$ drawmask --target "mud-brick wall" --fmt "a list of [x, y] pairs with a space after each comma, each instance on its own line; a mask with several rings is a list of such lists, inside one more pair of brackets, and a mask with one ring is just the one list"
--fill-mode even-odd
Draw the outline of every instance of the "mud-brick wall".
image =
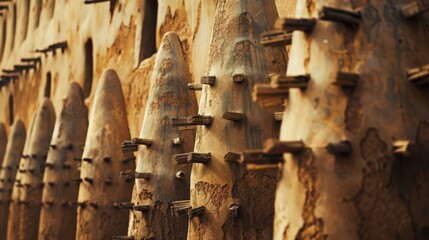
[[[129, 125], [132, 136], [138, 136], [143, 118], [149, 85], [148, 79], [154, 63], [153, 55], [159, 47], [162, 36], [169, 31], [176, 31], [180, 38], [194, 81], [199, 79], [207, 68], [207, 56], [211, 37], [216, 0], [117, 0], [113, 6], [108, 2], [85, 5], [83, 0], [14, 0], [9, 3], [1, 3], [9, 8], [0, 11], [0, 70], [13, 69], [14, 65], [21, 64], [21, 58], [41, 57], [41, 62], [36, 69], [20, 74], [19, 79], [0, 90], [0, 122], [5, 122], [8, 133], [13, 119], [21, 119], [25, 126], [29, 126], [30, 117], [45, 95], [50, 96], [55, 108], [55, 112], [59, 112], [70, 82], [75, 81], [83, 87], [86, 94], [86, 104], [90, 108], [93, 100], [94, 90], [104, 69], [111, 68], [116, 70], [120, 78], [126, 101]], [[295, 10], [291, 0], [276, 0], [280, 16], [286, 16]], [[62, 41], [67, 41], [67, 49], [45, 54], [34, 51]]]

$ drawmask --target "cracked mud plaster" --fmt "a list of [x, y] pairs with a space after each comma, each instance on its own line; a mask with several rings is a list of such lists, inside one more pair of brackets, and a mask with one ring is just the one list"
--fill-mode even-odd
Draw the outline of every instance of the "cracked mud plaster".
[[357, 97], [350, 97], [347, 103], [347, 105], [345, 115], [345, 122], [347, 131], [352, 132], [350, 133], [356, 134], [360, 127], [362, 123], [363, 116], [362, 109], [362, 105]]
[[[162, 239], [178, 239], [173, 237], [173, 233], [177, 233], [181, 227], [186, 227], [176, 223], [175, 218], [172, 214], [168, 214], [171, 212], [170, 207], [168, 203], [163, 203], [157, 200], [152, 209], [147, 213], [132, 212], [132, 223], [130, 224], [131, 232], [137, 233], [140, 229], [139, 228], [143, 224], [146, 229], [145, 230], [148, 234], [141, 239], [147, 238]], [[141, 217], [137, 216], [140, 215]]]
[[328, 236], [323, 234], [323, 219], [316, 217], [315, 212], [317, 201], [320, 195], [316, 190], [316, 184], [318, 172], [315, 163], [316, 159], [312, 152], [308, 151], [297, 160], [298, 164], [298, 179], [300, 183], [304, 186], [305, 192], [305, 197], [303, 210], [302, 214], [302, 218], [304, 222], [302, 226], [299, 230], [295, 239], [305, 240], [316, 239], [328, 239]]
[[[156, 233], [157, 233], [157, 238], [160, 239], [172, 239], [172, 233], [174, 232], [174, 228], [180, 226], [175, 226], [172, 215], [167, 213], [170, 213], [168, 203], [163, 203], [159, 201], [158, 200], [155, 204], [154, 208], [150, 213], [148, 226], [152, 227], [154, 229], [152, 229], [147, 232]], [[153, 236], [148, 236], [151, 237]]]
[[414, 239], [415, 236], [412, 223], [413, 219], [409, 212], [407, 203], [400, 195], [395, 181], [391, 181], [391, 168], [393, 159], [387, 156], [389, 153], [387, 145], [381, 137], [376, 129], [370, 127], [361, 142], [361, 153], [363, 158], [366, 162], [362, 183], [362, 187], [360, 191], [353, 201], [360, 217], [359, 231], [358, 235], [360, 239]]
[[[205, 182], [197, 182], [191, 192], [191, 200], [199, 199], [200, 204], [196, 204], [195, 202], [191, 202], [191, 206], [204, 206], [206, 210], [204, 214], [200, 217], [195, 217], [190, 220], [189, 224], [194, 230], [188, 233], [188, 239], [205, 239], [206, 235], [206, 230], [208, 218], [215, 218], [219, 217], [221, 211], [226, 202], [229, 195], [228, 192], [228, 185], [212, 184]], [[213, 213], [209, 215], [208, 212]]]
[[[274, 208], [266, 208], [262, 210], [260, 206], [274, 206], [274, 198], [267, 198], [264, 196], [273, 196], [275, 193], [275, 187], [277, 180], [277, 170], [263, 170], [265, 171], [250, 172], [246, 173], [241, 179], [237, 181], [232, 190], [232, 195], [233, 199], [236, 199], [235, 203], [240, 205], [239, 218], [229, 218], [222, 228], [224, 232], [224, 238], [229, 239], [271, 239], [272, 235], [270, 228], [273, 224], [265, 219], [274, 219]], [[244, 227], [242, 226], [250, 226], [250, 228]], [[249, 198], [249, 195], [254, 197]]]

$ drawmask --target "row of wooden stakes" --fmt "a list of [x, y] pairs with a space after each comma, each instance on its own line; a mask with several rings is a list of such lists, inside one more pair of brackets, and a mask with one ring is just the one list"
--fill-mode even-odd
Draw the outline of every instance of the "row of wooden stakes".
[[[202, 77], [200, 83], [190, 83], [190, 73], [185, 61], [178, 36], [174, 33], [167, 33], [162, 41], [151, 78], [145, 117], [139, 137], [130, 138], [125, 102], [119, 78], [113, 70], [106, 70], [98, 84], [89, 119], [82, 92], [78, 84], [73, 83], [63, 105], [61, 112], [56, 120], [52, 104], [47, 98], [34, 116], [27, 140], [24, 125], [17, 119], [10, 135], [0, 175], [2, 209], [0, 213], [0, 239], [76, 239], [182, 239], [186, 237], [188, 226], [195, 232], [187, 237], [194, 240], [201, 229], [207, 229], [207, 220], [213, 225], [218, 224], [215, 219], [224, 217], [231, 219], [244, 218], [251, 210], [241, 198], [227, 196], [232, 190], [216, 199], [217, 185], [201, 179], [209, 175], [215, 183], [224, 177], [225, 168], [212, 168], [224, 164], [243, 164], [250, 171], [276, 167], [283, 162], [283, 154], [300, 154], [309, 149], [325, 149], [329, 154], [344, 155], [352, 153], [352, 145], [346, 140], [321, 146], [309, 146], [300, 140], [292, 141], [267, 140], [261, 150], [233, 151], [234, 142], [218, 151], [218, 139], [206, 139], [206, 145], [196, 144], [217, 129], [215, 136], [244, 127], [252, 113], [213, 107], [210, 101], [200, 103], [200, 110], [198, 115], [195, 92], [188, 90], [200, 90], [207, 95], [208, 89], [223, 86], [223, 78], [212, 74]], [[265, 106], [282, 104], [291, 88], [305, 89], [310, 81], [310, 75], [290, 76], [272, 75], [270, 84], [255, 85], [253, 95]], [[280, 21], [274, 37], [279, 36], [279, 41], [266, 34], [266, 45], [277, 46], [279, 42], [287, 44], [291, 42], [289, 35], [291, 31], [311, 31], [318, 20], [312, 19], [287, 19]], [[359, 24], [359, 13], [325, 7], [319, 19], [345, 23], [353, 28]], [[342, 87], [355, 87], [361, 77], [353, 73], [339, 72], [335, 82]], [[411, 155], [415, 145], [409, 141], [397, 141], [394, 145], [393, 153], [398, 156]], [[244, 73], [232, 75], [233, 82], [238, 85], [254, 78]], [[195, 195], [206, 191], [212, 194], [207, 203], [196, 200]], [[424, 67], [408, 72], [413, 79], [419, 79], [419, 73], [428, 69]], [[275, 112], [267, 122], [283, 119], [282, 112]], [[217, 115], [203, 110], [218, 108]], [[190, 178], [191, 173], [197, 179], [191, 187]], [[233, 105], [227, 99], [222, 107]], [[217, 228], [213, 228], [208, 235], [214, 235]], [[206, 171], [210, 166], [215, 174]], [[139, 150], [137, 158], [132, 154]], [[244, 189], [251, 192], [253, 186]], [[198, 183], [203, 189], [198, 192]], [[219, 188], [228, 187], [233, 188], [227, 184]]]

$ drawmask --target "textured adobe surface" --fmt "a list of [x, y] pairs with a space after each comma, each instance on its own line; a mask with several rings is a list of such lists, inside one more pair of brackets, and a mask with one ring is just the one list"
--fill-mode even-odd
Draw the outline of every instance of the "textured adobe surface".
[[75, 239], [77, 215], [76, 205], [72, 203], [77, 201], [79, 186], [73, 180], [80, 177], [79, 162], [82, 156], [88, 125], [88, 111], [83, 101], [83, 91], [77, 83], [71, 83], [68, 94], [63, 100], [63, 106], [56, 122], [51, 143], [51, 147], [46, 162], [50, 167], [45, 168], [43, 181], [44, 185], [42, 197], [42, 206], [40, 214], [39, 239]]
[[[136, 172], [151, 172], [150, 180], [136, 179], [132, 202], [137, 205], [149, 205], [154, 208], [147, 213], [132, 210], [128, 235], [134, 235], [137, 240], [145, 237], [153, 237], [157, 239], [186, 239], [188, 220], [186, 216], [172, 216], [170, 205], [173, 201], [189, 199], [190, 166], [174, 166], [172, 160], [173, 154], [189, 152], [193, 150], [195, 138], [195, 130], [181, 131], [171, 125], [171, 119], [176, 117], [192, 115], [197, 113], [197, 103], [195, 93], [187, 90], [187, 84], [192, 80], [177, 34], [169, 32], [165, 35], [159, 49], [151, 79], [151, 84], [146, 111], [146, 116], [141, 129], [140, 138], [153, 140], [153, 145], [145, 147], [141, 145], [136, 164]], [[182, 179], [176, 178], [177, 171], [182, 171], [186, 176]], [[180, 137], [180, 145], [173, 145], [173, 140]]]
[[81, 182], [79, 190], [78, 202], [83, 205], [78, 206], [77, 227], [76, 239], [109, 239], [113, 236], [118, 235], [126, 235], [127, 231], [128, 217], [128, 212], [121, 209], [114, 208], [113, 204], [119, 202], [127, 202], [131, 199], [132, 185], [119, 178], [120, 172], [129, 169], [135, 169], [135, 163], [133, 160], [124, 162], [123, 160], [132, 156], [129, 154], [123, 154], [121, 148], [122, 142], [130, 137], [126, 116], [125, 103], [118, 76], [114, 70], [109, 69], [104, 72], [100, 80], [95, 96], [94, 104], [90, 114], [90, 121], [82, 159], [90, 159], [90, 161], [82, 161], [81, 172], [80, 174]]
[[[362, 16], [359, 27], [354, 29], [341, 23], [318, 21], [312, 33], [295, 32], [287, 71], [288, 75], [311, 74], [311, 79], [307, 91], [291, 90], [281, 132], [281, 140], [302, 140], [310, 148], [300, 154], [286, 154], [281, 180], [278, 185], [276, 198], [275, 239], [428, 239], [428, 218], [422, 216], [428, 213], [429, 200], [427, 192], [429, 185], [427, 157], [428, 147], [427, 141], [429, 114], [427, 100], [427, 89], [407, 82], [406, 70], [428, 64], [428, 46], [420, 43], [428, 41], [429, 35], [425, 28], [427, 16], [406, 20], [397, 9], [403, 1], [370, 1], [298, 0], [296, 18], [318, 17], [318, 11], [324, 6], [333, 6], [345, 9], [360, 9]], [[333, 83], [338, 71], [357, 73], [361, 76], [355, 89], [343, 89]], [[417, 151], [406, 158], [395, 157], [392, 151], [393, 143], [399, 140], [410, 140], [416, 144]], [[334, 156], [323, 148], [328, 144], [337, 142], [349, 139], [353, 149], [351, 154], [346, 156]]]

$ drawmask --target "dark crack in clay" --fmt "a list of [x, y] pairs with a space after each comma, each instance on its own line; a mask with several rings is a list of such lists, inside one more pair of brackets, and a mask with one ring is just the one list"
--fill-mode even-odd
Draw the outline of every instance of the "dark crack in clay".
[[328, 239], [328, 236], [323, 234], [323, 219], [316, 217], [315, 212], [317, 201], [320, 195], [316, 190], [316, 184], [318, 172], [315, 163], [316, 159], [314, 155], [310, 152], [306, 152], [298, 161], [298, 178], [300, 183], [304, 186], [305, 192], [305, 198], [302, 216], [304, 223], [300, 229], [297, 234], [296, 239], [304, 240], [319, 239]]

